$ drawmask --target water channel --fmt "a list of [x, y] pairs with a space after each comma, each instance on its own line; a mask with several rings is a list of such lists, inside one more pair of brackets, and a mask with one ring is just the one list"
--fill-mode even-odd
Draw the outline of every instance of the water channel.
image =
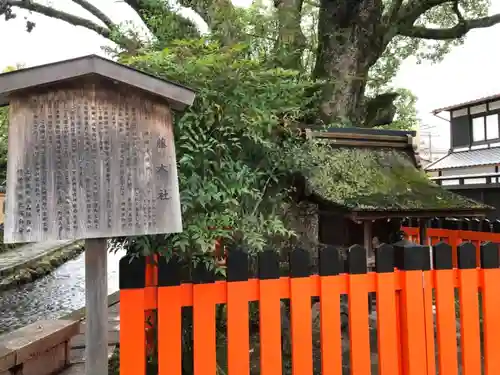
[[[19, 328], [41, 319], [54, 319], [85, 306], [85, 281], [84, 252], [76, 258], [62, 265], [50, 274], [32, 283], [8, 290], [0, 292], [0, 334], [9, 331]], [[118, 272], [119, 260], [124, 254], [123, 250], [115, 253], [108, 253], [108, 294], [118, 291]]]

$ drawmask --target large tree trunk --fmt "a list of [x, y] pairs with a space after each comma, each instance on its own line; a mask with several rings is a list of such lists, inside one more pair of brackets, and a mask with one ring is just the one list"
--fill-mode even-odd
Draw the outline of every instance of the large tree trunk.
[[318, 24], [318, 44], [317, 59], [314, 74], [316, 78], [321, 78], [327, 81], [323, 90], [323, 97], [320, 108], [320, 114], [323, 121], [329, 123], [338, 121], [349, 120], [355, 125], [361, 125], [365, 118], [364, 103], [364, 97], [368, 73], [371, 66], [375, 63], [385, 47], [383, 43], [383, 36], [379, 30], [382, 11], [381, 0], [321, 0]]
[[305, 46], [305, 38], [301, 29], [301, 17], [303, 0], [275, 0], [274, 4], [277, 10], [278, 20], [279, 24], [278, 37], [275, 44], [274, 53], [276, 65], [286, 69], [301, 69], [302, 65], [302, 59]]

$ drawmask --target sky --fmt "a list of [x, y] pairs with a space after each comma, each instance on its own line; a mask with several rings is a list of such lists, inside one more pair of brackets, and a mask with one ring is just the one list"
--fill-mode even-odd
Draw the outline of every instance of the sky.
[[[433, 147], [444, 150], [449, 148], [449, 123], [429, 114], [433, 109], [474, 99], [484, 96], [500, 93], [500, 49], [497, 44], [500, 39], [500, 24], [487, 29], [475, 30], [469, 33], [464, 45], [456, 48], [439, 64], [423, 63], [418, 65], [411, 59], [404, 63], [394, 82], [396, 86], [410, 89], [418, 98], [417, 109], [423, 124], [432, 134]], [[1, 37], [2, 45], [0, 51], [0, 68], [21, 63], [27, 66], [33, 66], [94, 53], [105, 56], [101, 46], [110, 45], [105, 39], [92, 32], [82, 28], [72, 26], [63, 22], [42, 16], [32, 15], [18, 10], [18, 17], [14, 20], [6, 21], [0, 16], [0, 36], [16, 35], [13, 37]], [[139, 24], [139, 19], [129, 7], [120, 0], [93, 0], [94, 5], [98, 1], [102, 10], [116, 22], [132, 22]], [[51, 3], [59, 9], [92, 19], [90, 15], [69, 0], [52, 0]], [[25, 32], [25, 16], [29, 15], [30, 20], [36, 22], [36, 26], [32, 33]], [[500, 13], [500, 0], [494, 0], [490, 13]], [[241, 6], [249, 5], [252, 0], [233, 0], [234, 4]], [[185, 15], [194, 16], [191, 12], [183, 10]]]

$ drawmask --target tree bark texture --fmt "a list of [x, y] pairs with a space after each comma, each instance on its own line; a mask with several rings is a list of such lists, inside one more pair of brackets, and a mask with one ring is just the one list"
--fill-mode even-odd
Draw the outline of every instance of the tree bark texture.
[[369, 69], [377, 60], [385, 47], [383, 43], [383, 33], [378, 29], [382, 15], [382, 9], [381, 0], [359, 0], [349, 1], [321, 0], [319, 13], [318, 30], [318, 42], [317, 59], [314, 74], [316, 78], [325, 79], [326, 83], [323, 90], [323, 97], [320, 107], [320, 114], [323, 121], [327, 123], [348, 119], [354, 122], [361, 122], [364, 116], [363, 103], [367, 78]]
[[274, 4], [277, 11], [278, 19], [278, 34], [274, 49], [275, 61], [276, 65], [286, 69], [296, 69], [300, 70], [302, 66], [302, 60], [304, 49], [306, 44], [305, 37], [301, 28], [301, 17], [303, 0], [275, 0]]

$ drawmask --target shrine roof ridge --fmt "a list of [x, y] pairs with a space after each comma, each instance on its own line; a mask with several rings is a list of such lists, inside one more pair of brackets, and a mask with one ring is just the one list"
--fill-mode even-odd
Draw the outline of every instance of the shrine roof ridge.
[[172, 108], [176, 110], [182, 110], [193, 104], [195, 96], [194, 90], [180, 84], [162, 79], [150, 74], [93, 54], [75, 58], [18, 70], [0, 74], [0, 107], [9, 104], [9, 97], [12, 93], [36, 87], [90, 75], [96, 75], [131, 86], [147, 92], [153, 95], [167, 100]]

